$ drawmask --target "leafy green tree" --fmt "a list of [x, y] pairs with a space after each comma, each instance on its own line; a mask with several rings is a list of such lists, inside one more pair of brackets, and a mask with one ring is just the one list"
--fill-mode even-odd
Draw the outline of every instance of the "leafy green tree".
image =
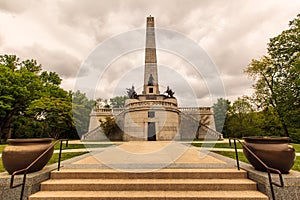
[[271, 106], [270, 108], [257, 112], [253, 113], [253, 117], [254, 125], [257, 129], [256, 130], [256, 134], [254, 135], [267, 136], [280, 136], [282, 133], [282, 128], [277, 114]]
[[125, 104], [126, 99], [128, 99], [128, 96], [124, 95], [126, 96], [117, 96], [113, 98], [110, 99], [110, 104], [112, 108], [123, 108]]
[[249, 135], [253, 135], [255, 134], [252, 128], [253, 122], [253, 109], [249, 100], [247, 97], [239, 97], [232, 105], [230, 108], [229, 113], [229, 118], [228, 116], [227, 124], [230, 136], [239, 137], [243, 137]]
[[230, 104], [232, 103], [228, 100], [221, 98], [220, 98], [216, 101], [218, 102], [213, 105], [214, 115], [214, 117], [216, 128], [217, 131], [221, 133], [225, 136], [223, 131], [223, 127], [225, 131], [227, 129], [223, 126], [226, 126], [225, 121], [227, 117], [228, 111], [230, 108]]
[[75, 122], [77, 132], [79, 136], [80, 137], [88, 131], [89, 122], [90, 116], [90, 114], [95, 104], [95, 101], [91, 100], [88, 99], [85, 94], [80, 92], [81, 91], [77, 91], [74, 93], [72, 93], [72, 103], [73, 115]]
[[277, 115], [281, 125], [284, 131], [285, 135], [289, 137], [289, 128], [294, 128], [299, 129], [300, 127], [299, 123], [300, 117], [299, 115], [300, 111], [300, 76], [299, 78], [300, 70], [300, 13], [295, 19], [290, 22], [289, 29], [284, 31], [279, 35], [270, 39], [270, 43], [268, 45], [268, 54], [259, 60], [253, 60], [249, 66], [245, 71], [248, 75], [256, 80], [256, 84], [254, 86], [255, 92], [254, 97], [259, 108], [264, 109], [272, 106]]
[[73, 124], [71, 99], [66, 98], [46, 97], [41, 98], [33, 101], [30, 105], [28, 109], [27, 113], [34, 117], [35, 121], [41, 121], [43, 124], [43, 128], [40, 137], [46, 136], [56, 138], [56, 139], [60, 138], [61, 134], [68, 130], [72, 130]]
[[36, 61], [30, 60], [20, 61], [18, 57], [14, 55], [0, 55], [0, 138], [5, 140], [10, 136], [9, 134], [12, 127], [12, 119], [16, 116], [24, 113], [26, 109], [33, 100], [38, 99], [41, 95], [41, 91], [42, 85], [38, 74], [41, 70], [41, 65], [38, 65]]
[[0, 55], [0, 138], [4, 140], [11, 137], [11, 133], [15, 137], [53, 137], [57, 138], [62, 135], [69, 136], [75, 132], [72, 116], [72, 98], [69, 93], [61, 88], [60, 87], [61, 80], [57, 73], [53, 72], [42, 72], [42, 66], [38, 64], [35, 60], [27, 60], [21, 61], [16, 55]]

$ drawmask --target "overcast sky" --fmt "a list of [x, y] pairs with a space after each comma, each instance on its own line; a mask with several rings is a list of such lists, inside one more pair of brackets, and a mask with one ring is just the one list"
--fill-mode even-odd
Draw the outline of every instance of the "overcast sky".
[[[35, 59], [44, 66], [44, 70], [55, 71], [63, 78], [62, 86], [68, 90], [74, 90], [74, 86], [79, 76], [86, 76], [82, 72], [78, 74], [79, 70], [96, 47], [120, 34], [145, 27], [146, 17], [150, 15], [155, 16], [155, 26], [177, 32], [192, 40], [204, 50], [215, 65], [218, 73], [214, 74], [223, 82], [226, 98], [234, 100], [239, 96], [252, 94], [251, 86], [253, 82], [242, 72], [253, 59], [257, 59], [266, 53], [267, 44], [270, 38], [280, 34], [283, 30], [288, 28], [288, 22], [294, 18], [300, 13], [300, 0], [230, 0], [127, 0], [30, 0], [0, 0], [0, 54], [15, 54], [22, 59], [30, 58]], [[190, 103], [187, 99], [191, 98], [185, 93], [191, 88], [199, 105], [211, 106], [211, 92], [208, 85], [209, 79], [205, 78], [204, 74], [195, 75], [189, 61], [171, 52], [158, 50], [159, 80], [162, 93], [168, 84], [174, 91], [182, 106], [186, 106]], [[136, 50], [120, 56], [111, 61], [104, 75], [97, 80], [97, 85], [93, 87], [97, 92], [84, 91], [92, 98], [97, 97], [107, 98], [117, 95], [125, 95], [125, 89], [134, 84], [140, 93], [142, 89], [144, 54], [143, 50]]]

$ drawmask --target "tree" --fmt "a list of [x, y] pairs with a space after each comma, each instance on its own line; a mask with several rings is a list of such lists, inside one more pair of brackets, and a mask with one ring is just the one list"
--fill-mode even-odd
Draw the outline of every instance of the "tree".
[[243, 137], [251, 134], [251, 135], [255, 134], [253, 130], [253, 110], [251, 105], [247, 97], [239, 97], [232, 105], [229, 110], [229, 116], [226, 123], [228, 128], [229, 132], [230, 135], [236, 137]]
[[80, 137], [88, 131], [89, 122], [90, 116], [90, 114], [95, 104], [95, 101], [91, 100], [89, 100], [86, 96], [86, 94], [79, 92], [81, 91], [77, 91], [74, 93], [72, 93], [72, 107], [73, 115], [76, 127], [77, 132], [79, 136]]
[[[224, 136], [224, 134], [223, 129], [225, 125], [225, 120], [227, 117], [228, 111], [230, 108], [230, 104], [232, 103], [228, 100], [221, 98], [220, 98], [216, 101], [218, 102], [213, 105], [214, 115], [214, 117], [216, 128], [217, 131], [223, 133]], [[226, 129], [225, 127], [224, 131]]]
[[123, 108], [125, 104], [126, 99], [128, 99], [128, 96], [117, 96], [113, 98], [110, 98], [110, 104], [112, 108]]
[[254, 86], [255, 91], [254, 98], [260, 109], [265, 109], [272, 106], [278, 117], [286, 136], [289, 137], [289, 128], [300, 128], [299, 122], [300, 118], [298, 113], [300, 113], [300, 77], [299, 79], [300, 70], [300, 14], [289, 23], [290, 28], [284, 31], [279, 35], [270, 39], [270, 43], [268, 45], [268, 54], [259, 60], [253, 60], [245, 71], [249, 76], [256, 80], [256, 84]]
[[14, 55], [0, 55], [0, 139], [6, 140], [9, 136], [10, 131], [12, 126], [12, 118], [23, 113], [24, 113], [26, 109], [33, 100], [38, 99], [41, 95], [40, 91], [42, 87], [40, 79], [38, 74], [41, 70], [41, 65], [38, 65], [36, 61], [30, 60], [20, 61], [18, 57]]
[[61, 134], [67, 131], [71, 131], [74, 126], [73, 122], [72, 113], [72, 108], [71, 99], [66, 98], [46, 97], [41, 98], [33, 101], [27, 109], [27, 113], [32, 116], [33, 116], [36, 121], [41, 121], [43, 124], [43, 128], [40, 134], [40, 137], [45, 137], [43, 136], [52, 137], [58, 139], [60, 138]]
[[42, 66], [34, 60], [27, 60], [21, 61], [16, 55], [0, 55], [0, 138], [5, 140], [13, 134], [14, 137], [53, 137], [57, 138], [62, 135], [69, 136], [75, 132], [72, 116], [72, 99], [68, 92], [60, 88], [61, 79], [57, 73], [53, 72], [42, 72]]
[[258, 112], [253, 113], [253, 117], [254, 125], [257, 129], [256, 130], [256, 135], [265, 136], [278, 136], [282, 135], [282, 129], [278, 116], [272, 107], [268, 108]]

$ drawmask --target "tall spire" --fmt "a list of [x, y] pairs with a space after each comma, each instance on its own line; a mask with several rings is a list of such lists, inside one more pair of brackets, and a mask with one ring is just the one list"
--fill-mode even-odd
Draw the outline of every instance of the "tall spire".
[[151, 16], [147, 17], [146, 38], [145, 59], [144, 80], [144, 89], [143, 94], [159, 94], [158, 80], [157, 69], [156, 49], [155, 38], [155, 34], [154, 17]]

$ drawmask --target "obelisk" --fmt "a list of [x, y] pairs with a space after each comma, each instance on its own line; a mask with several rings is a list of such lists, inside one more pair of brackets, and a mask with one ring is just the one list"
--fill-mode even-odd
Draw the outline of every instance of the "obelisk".
[[151, 95], [160, 94], [159, 89], [158, 83], [157, 66], [156, 50], [155, 35], [154, 17], [150, 15], [147, 19], [146, 32], [146, 37], [145, 58], [144, 79], [144, 87], [143, 94]]

